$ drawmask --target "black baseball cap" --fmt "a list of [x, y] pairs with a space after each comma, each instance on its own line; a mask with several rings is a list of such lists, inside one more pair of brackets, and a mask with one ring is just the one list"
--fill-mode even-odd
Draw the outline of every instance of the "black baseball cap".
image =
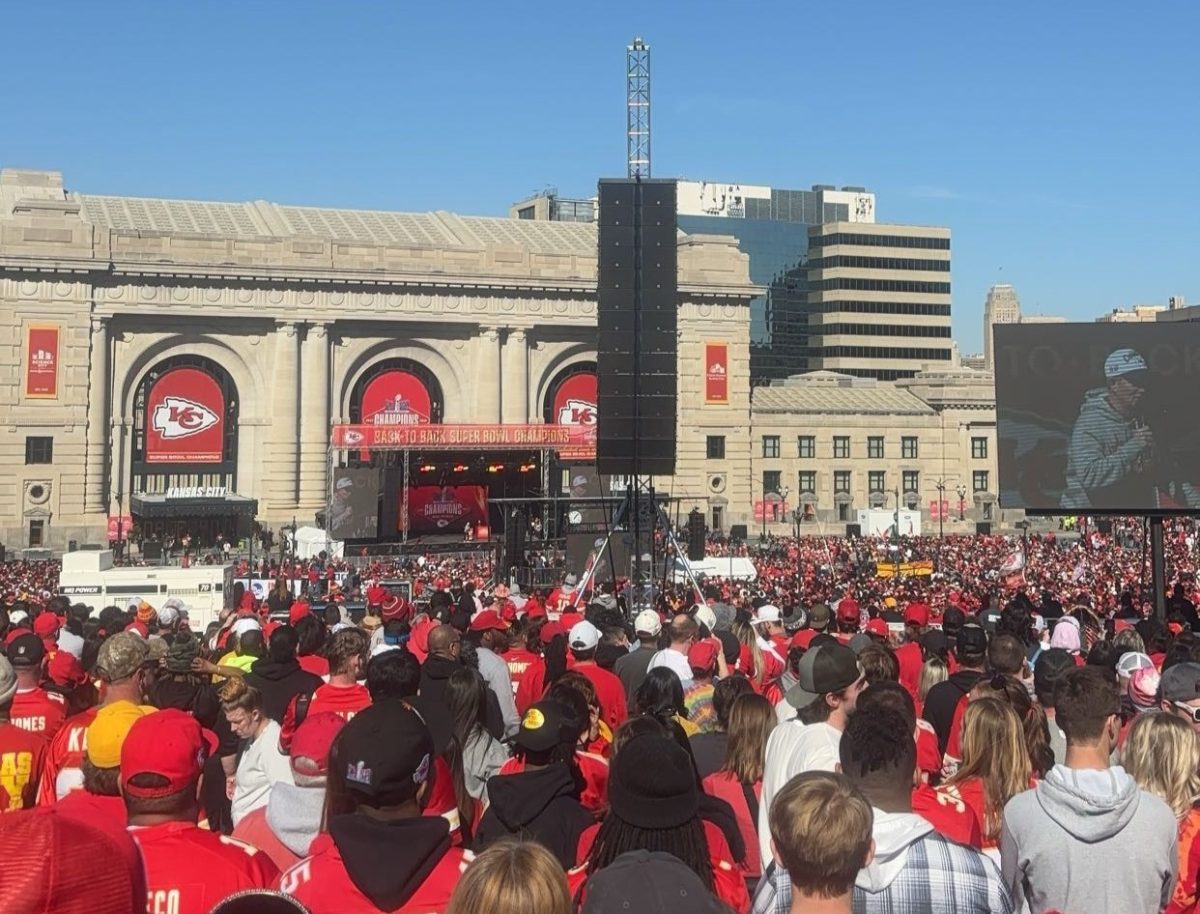
[[532, 752], [547, 752], [564, 741], [563, 737], [569, 711], [561, 704], [552, 700], [543, 700], [532, 705], [522, 719], [515, 741], [519, 747]]
[[986, 630], [978, 624], [971, 623], [965, 625], [959, 630], [956, 640], [956, 654], [986, 654], [988, 642]]
[[30, 632], [18, 636], [10, 643], [7, 649], [7, 656], [13, 667], [36, 667], [41, 665], [45, 656], [45, 649], [42, 639]]
[[862, 674], [856, 655], [850, 648], [839, 643], [833, 643], [811, 648], [800, 661], [797, 668], [797, 682], [786, 693], [787, 702], [797, 709], [805, 708], [826, 694], [838, 692], [858, 681]]
[[1034, 689], [1036, 694], [1040, 696], [1052, 696], [1057, 683], [1066, 672], [1076, 668], [1075, 659], [1066, 650], [1059, 648], [1051, 648], [1040, 652], [1034, 666]]
[[341, 731], [334, 745], [335, 762], [349, 789], [381, 806], [398, 804], [413, 798], [420, 785], [428, 780], [431, 774], [434, 750], [432, 735], [421, 716], [402, 702], [390, 700], [372, 705], [354, 716]]
[[672, 854], [638, 849], [622, 854], [588, 880], [586, 897], [580, 910], [584, 914], [673, 914], [684, 911], [694, 914], [716, 914], [727, 910], [704, 885], [697, 874]]

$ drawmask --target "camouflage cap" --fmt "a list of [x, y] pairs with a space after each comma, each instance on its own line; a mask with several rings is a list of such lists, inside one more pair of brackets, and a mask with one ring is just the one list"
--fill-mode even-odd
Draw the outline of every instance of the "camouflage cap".
[[95, 668], [96, 675], [103, 681], [111, 683], [129, 678], [148, 660], [148, 651], [145, 641], [132, 632], [120, 632], [109, 637], [100, 647]]

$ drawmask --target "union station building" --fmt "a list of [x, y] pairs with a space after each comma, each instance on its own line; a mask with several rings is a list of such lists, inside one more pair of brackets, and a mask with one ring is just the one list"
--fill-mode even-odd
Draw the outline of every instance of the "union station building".
[[[0, 539], [10, 551], [98, 544], [135, 534], [205, 541], [246, 536], [255, 520], [265, 528], [310, 523], [330, 509], [344, 469], [371, 468], [381, 480], [376, 538], [385, 541], [411, 531], [408, 493], [432, 486], [483, 489], [488, 498], [543, 498], [566, 492], [587, 457], [587, 428], [595, 423], [596, 229], [594, 224], [235, 203], [113, 197], [67, 191], [58, 172], [0, 170]], [[735, 237], [679, 234], [677, 474], [655, 484], [679, 500], [673, 511], [702, 510], [710, 527], [842, 533], [857, 509], [900, 501], [955, 530], [1004, 520], [996, 504], [995, 419], [991, 375], [951, 366], [890, 384], [820, 372], [751, 388], [748, 303], [757, 292]], [[360, 446], [363, 430], [402, 444], [374, 453]], [[710, 381], [717, 369], [725, 377], [716, 396]]]

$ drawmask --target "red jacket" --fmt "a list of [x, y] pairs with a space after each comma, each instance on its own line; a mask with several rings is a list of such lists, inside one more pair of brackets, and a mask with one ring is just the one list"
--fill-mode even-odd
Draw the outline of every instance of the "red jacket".
[[264, 853], [235, 839], [204, 830], [188, 822], [170, 822], [160, 825], [130, 828], [130, 832], [141, 850], [146, 869], [148, 894], [148, 914], [208, 914], [217, 903], [231, 894], [246, 890], [271, 887], [278, 878], [278, 869]]
[[[312, 844], [310, 856], [283, 874], [279, 881], [279, 889], [295, 898], [308, 908], [311, 914], [380, 914], [381, 910], [356, 886], [347, 873], [340, 851], [328, 833], [321, 833]], [[445, 911], [455, 887], [473, 856], [469, 851], [451, 848], [436, 864], [415, 893], [401, 906], [389, 909], [386, 914], [440, 914]]]
[[[703, 825], [713, 876], [713, 893], [737, 914], [747, 914], [750, 908], [750, 899], [744, 877], [734, 862], [727, 843], [719, 827], [705, 820]], [[580, 838], [578, 856], [579, 866], [568, 875], [569, 885], [572, 877], [586, 871], [584, 866], [600, 827], [598, 823], [584, 831]]]
[[914, 642], [906, 642], [894, 650], [899, 666], [899, 682], [916, 702], [918, 697], [920, 673], [924, 663], [923, 653], [919, 644]]
[[614, 674], [598, 666], [593, 661], [575, 662], [571, 669], [586, 677], [595, 687], [601, 710], [601, 718], [615, 731], [628, 717], [625, 690], [621, 680]]
[[86, 731], [95, 718], [99, 708], [91, 708], [67, 719], [50, 743], [41, 775], [38, 800], [38, 805], [49, 806], [68, 793], [82, 786], [82, 765], [86, 750]]

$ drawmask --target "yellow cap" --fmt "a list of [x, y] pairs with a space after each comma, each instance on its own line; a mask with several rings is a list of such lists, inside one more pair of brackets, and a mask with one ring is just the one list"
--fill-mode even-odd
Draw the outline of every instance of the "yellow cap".
[[136, 721], [149, 714], [154, 713], [157, 709], [151, 706], [138, 705], [123, 700], [101, 708], [86, 732], [86, 755], [96, 768], [119, 768], [122, 746], [130, 729]]
[[888, 596], [883, 601], [884, 605], [889, 608], [895, 608], [897, 605], [897, 601], [894, 597]]

